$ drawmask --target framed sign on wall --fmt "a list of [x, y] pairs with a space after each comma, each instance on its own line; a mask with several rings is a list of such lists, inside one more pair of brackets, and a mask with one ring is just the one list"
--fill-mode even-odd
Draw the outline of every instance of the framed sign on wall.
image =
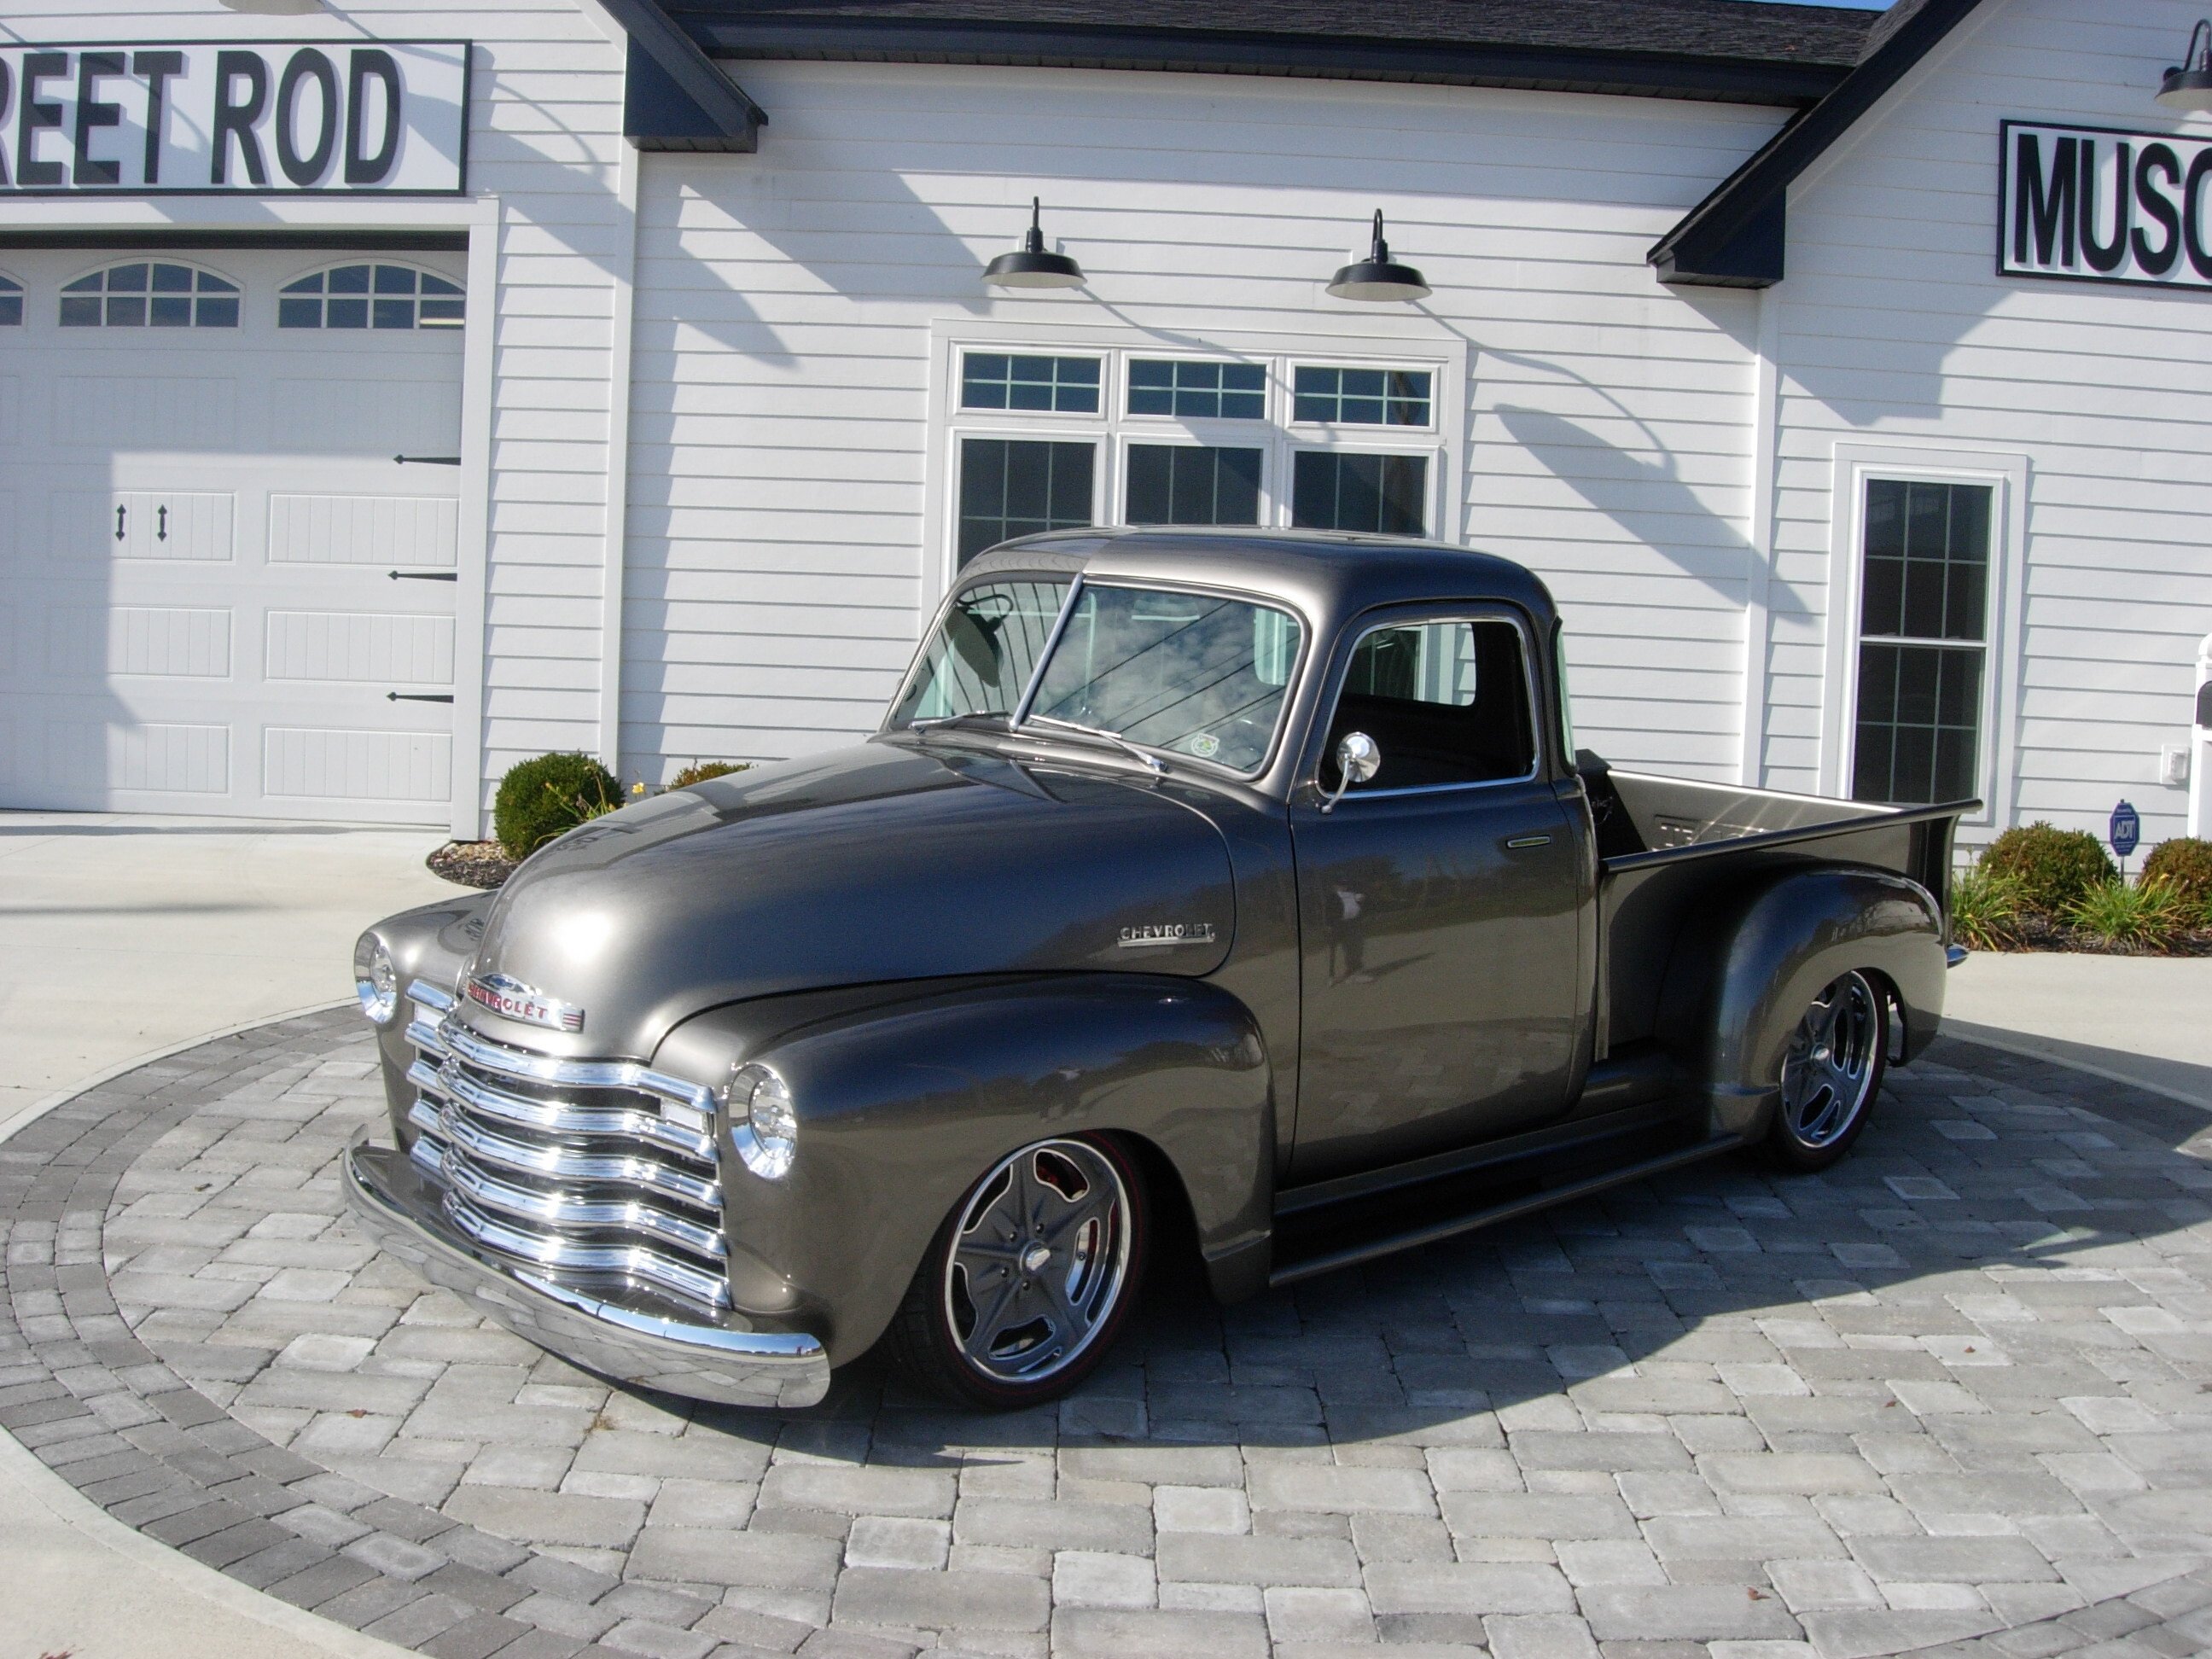
[[2206, 205], [2206, 185], [2212, 180], [2212, 140], [2157, 132], [2008, 120], [2001, 124], [1998, 271], [2004, 274], [2087, 282], [2212, 289], [2212, 208]]
[[0, 196], [314, 195], [339, 194], [459, 195], [465, 190], [471, 46], [466, 41], [113, 42], [0, 47]]

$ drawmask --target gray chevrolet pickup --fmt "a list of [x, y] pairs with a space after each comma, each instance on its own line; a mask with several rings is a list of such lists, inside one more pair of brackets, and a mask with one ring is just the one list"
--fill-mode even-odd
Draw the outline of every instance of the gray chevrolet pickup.
[[1196, 1267], [1231, 1300], [1740, 1148], [1805, 1172], [1841, 1158], [1867, 1123], [1886, 1065], [1911, 1060], [1936, 1033], [1948, 946], [1945, 899], [1959, 803], [1900, 810], [1615, 770], [1573, 748], [1556, 609], [1540, 580], [1514, 562], [1445, 546], [1339, 535], [1158, 530], [1065, 532], [1002, 545], [965, 567], [877, 733], [856, 745], [667, 793], [576, 829], [528, 858], [501, 891], [407, 911], [368, 930], [356, 955], [361, 1006], [378, 1028], [392, 1142], [360, 1141], [344, 1161], [352, 1214], [386, 1249], [528, 1339], [612, 1380], [708, 1401], [799, 1407], [823, 1396], [834, 1367], [879, 1346], [920, 1385], [968, 1406], [1020, 1407], [1069, 1390], [1103, 1360], [1152, 1261]]

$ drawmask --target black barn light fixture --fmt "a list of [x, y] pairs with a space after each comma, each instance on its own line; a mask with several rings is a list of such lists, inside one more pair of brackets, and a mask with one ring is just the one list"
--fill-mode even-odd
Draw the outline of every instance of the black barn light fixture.
[[1047, 250], [1040, 224], [1041, 198], [1032, 197], [1032, 221], [1021, 249], [994, 258], [984, 273], [984, 281], [992, 286], [1013, 289], [1069, 289], [1081, 286], [1086, 280], [1079, 265], [1073, 257]]
[[1374, 215], [1372, 246], [1368, 258], [1340, 268], [1328, 289], [1328, 295], [1341, 299], [1362, 301], [1411, 301], [1428, 296], [1432, 291], [1418, 269], [1392, 260], [1383, 233], [1383, 214], [1378, 209]]
[[2212, 21], [2200, 20], [2194, 27], [2181, 64], [2167, 70], [2154, 100], [2165, 107], [2185, 113], [2212, 112]]

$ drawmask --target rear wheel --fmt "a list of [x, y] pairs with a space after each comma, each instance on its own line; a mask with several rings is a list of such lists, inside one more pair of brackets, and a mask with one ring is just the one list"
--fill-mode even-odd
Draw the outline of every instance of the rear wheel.
[[1780, 1101], [1765, 1148], [1768, 1159], [1784, 1169], [1808, 1173], [1825, 1169], [1840, 1160], [1863, 1129], [1884, 1073], [1887, 1043], [1887, 1004], [1882, 994], [1862, 972], [1846, 973], [1826, 986], [1804, 1014], [1789, 1042], [1782, 1065]]
[[988, 1170], [945, 1222], [926, 1255], [886, 1336], [890, 1357], [916, 1386], [957, 1403], [997, 1409], [1017, 1409], [1054, 1398], [1073, 1389], [1101, 1364], [1127, 1314], [1141, 1276], [1148, 1231], [1146, 1194], [1138, 1167], [1108, 1139], [1054, 1139], [1025, 1146]]

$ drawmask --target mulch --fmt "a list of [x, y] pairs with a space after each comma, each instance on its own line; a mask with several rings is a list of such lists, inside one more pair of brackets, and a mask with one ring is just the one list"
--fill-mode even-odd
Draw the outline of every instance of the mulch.
[[449, 842], [428, 855], [427, 866], [434, 874], [458, 885], [486, 890], [500, 887], [517, 866], [496, 841]]

